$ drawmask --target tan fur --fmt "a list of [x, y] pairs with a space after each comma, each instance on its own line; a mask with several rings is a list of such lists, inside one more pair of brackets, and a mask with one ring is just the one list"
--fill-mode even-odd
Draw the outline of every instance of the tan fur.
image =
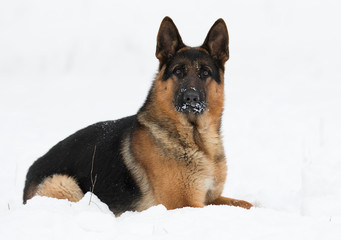
[[71, 177], [65, 175], [61, 175], [55, 174], [54, 176], [48, 177], [38, 186], [36, 194], [42, 196], [46, 196], [55, 198], [60, 199], [67, 199], [72, 202], [76, 202], [80, 200], [83, 196], [84, 195], [82, 191], [79, 187], [75, 179]]
[[234, 199], [230, 198], [222, 197], [220, 195], [220, 197], [214, 200], [211, 204], [218, 205], [226, 205], [242, 207], [248, 209], [250, 209], [253, 205], [248, 202], [241, 200]]
[[132, 156], [129, 136], [126, 136], [123, 142], [122, 149], [123, 160], [125, 164], [134, 178], [136, 182], [139, 186], [142, 193], [142, 199], [137, 203], [136, 210], [139, 211], [143, 211], [156, 204], [155, 201], [153, 192], [149, 179], [143, 167], [142, 169], [140, 162], [136, 161], [136, 159]]
[[205, 200], [205, 194], [199, 191], [195, 191], [195, 189], [201, 188], [203, 184], [196, 173], [191, 174], [191, 170], [193, 171], [194, 166], [186, 166], [186, 162], [178, 162], [164, 155], [160, 155], [159, 150], [149, 135], [147, 131], [136, 131], [133, 140], [133, 151], [141, 163], [143, 168], [146, 169], [147, 174], [153, 189], [155, 199], [157, 204], [162, 204], [169, 209], [179, 208], [185, 206], [202, 207]]

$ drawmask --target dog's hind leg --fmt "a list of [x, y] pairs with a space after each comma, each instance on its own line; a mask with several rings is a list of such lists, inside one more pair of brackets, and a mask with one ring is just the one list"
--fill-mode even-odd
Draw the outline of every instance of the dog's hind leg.
[[221, 197], [219, 197], [210, 203], [208, 204], [219, 205], [226, 205], [242, 207], [242, 208], [249, 209], [254, 206], [252, 204], [246, 201], [234, 199], [232, 198], [228, 198], [220, 196]]
[[37, 186], [37, 188], [36, 195], [45, 196], [51, 197], [59, 199], [68, 199], [69, 201], [76, 202], [80, 200], [84, 195], [83, 191], [82, 191], [74, 178], [66, 175], [62, 175], [56, 174], [49, 177], [45, 178], [41, 184]]

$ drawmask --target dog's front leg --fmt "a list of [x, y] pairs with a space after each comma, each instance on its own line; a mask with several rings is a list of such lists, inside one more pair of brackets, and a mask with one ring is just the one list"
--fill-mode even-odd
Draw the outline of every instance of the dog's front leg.
[[250, 203], [246, 201], [234, 199], [233, 198], [229, 198], [221, 196], [219, 197], [213, 201], [208, 204], [219, 205], [223, 205], [236, 206], [241, 207], [247, 209], [249, 209], [254, 206]]
[[170, 201], [162, 201], [161, 204], [163, 204], [168, 210], [180, 208], [186, 207], [201, 208], [202, 208], [206, 205], [201, 201], [199, 201], [195, 199], [189, 198], [174, 198]]

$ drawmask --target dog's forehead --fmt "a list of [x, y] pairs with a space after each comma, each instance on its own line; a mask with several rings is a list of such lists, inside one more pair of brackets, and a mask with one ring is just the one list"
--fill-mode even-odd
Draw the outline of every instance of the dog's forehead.
[[204, 49], [196, 48], [186, 48], [179, 51], [178, 51], [174, 58], [174, 61], [172, 62], [182, 62], [186, 64], [186, 63], [190, 65], [195, 66], [199, 64], [214, 65], [214, 63], [213, 59]]

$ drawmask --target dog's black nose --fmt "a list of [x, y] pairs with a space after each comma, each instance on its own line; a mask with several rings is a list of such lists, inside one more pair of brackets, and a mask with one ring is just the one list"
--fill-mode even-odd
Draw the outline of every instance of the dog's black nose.
[[195, 106], [196, 103], [199, 103], [200, 99], [199, 93], [197, 91], [190, 89], [192, 90], [188, 90], [184, 93], [183, 98], [185, 104], [191, 105]]
[[189, 88], [183, 88], [179, 89], [179, 90], [175, 96], [174, 103], [175, 107], [178, 112], [185, 113], [202, 114], [206, 109], [206, 104], [207, 106], [205, 95], [203, 91], [199, 91], [197, 90], [193, 87]]

